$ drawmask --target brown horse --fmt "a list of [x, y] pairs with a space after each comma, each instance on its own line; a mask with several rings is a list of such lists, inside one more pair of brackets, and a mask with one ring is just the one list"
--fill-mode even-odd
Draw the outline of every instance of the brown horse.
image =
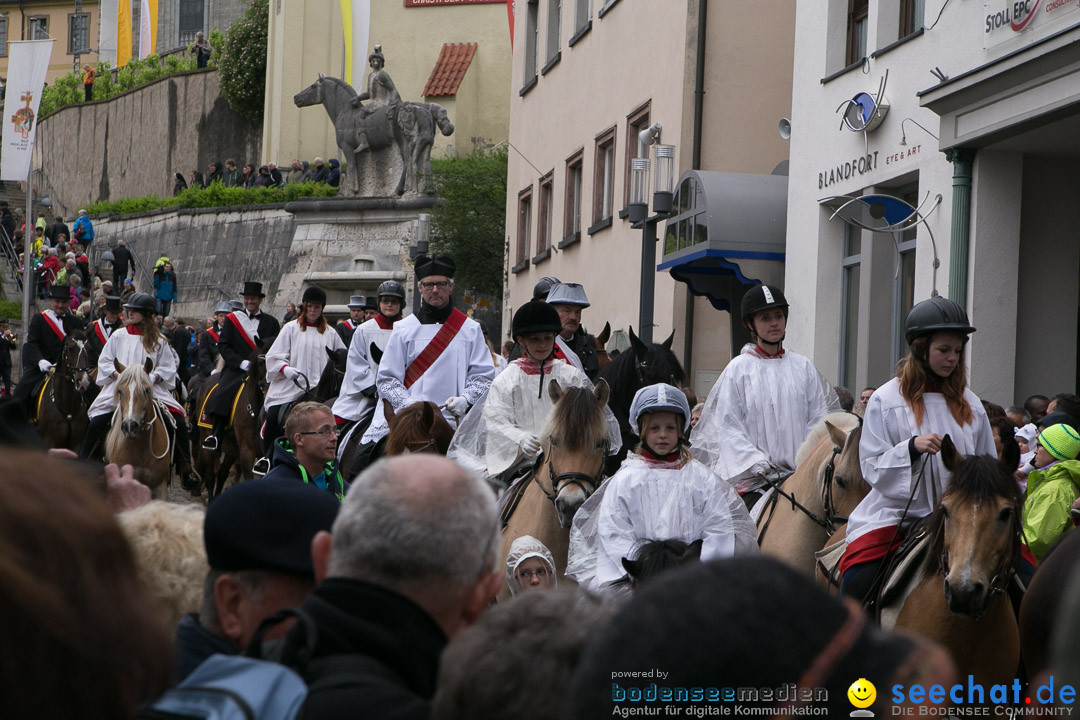
[[389, 401], [383, 399], [383, 406], [389, 429], [386, 441], [385, 456], [392, 456], [420, 452], [426, 452], [445, 455], [452, 439], [454, 432], [437, 406], [431, 402], [419, 402], [413, 403], [396, 413]]
[[[504, 517], [509, 516], [502, 533], [501, 558], [505, 558], [513, 541], [523, 535], [531, 535], [545, 544], [552, 553], [560, 582], [564, 582], [569, 543], [569, 528], [576, 511], [601, 483], [609, 444], [608, 431], [604, 410], [610, 392], [605, 380], [599, 380], [592, 391], [582, 388], [562, 389], [555, 380], [549, 382], [549, 395], [555, 405], [541, 435], [542, 453], [532, 471], [521, 481], [523, 490], [515, 494], [513, 488], [508, 492], [515, 496], [504, 510]], [[499, 601], [507, 600], [511, 594], [505, 582], [499, 594]]]
[[88, 392], [94, 385], [92, 375], [95, 365], [91, 360], [85, 334], [81, 331], [74, 331], [66, 336], [62, 346], [60, 358], [48, 384], [43, 388], [37, 424], [39, 432], [49, 448], [66, 448], [77, 452], [80, 447], [88, 425]]
[[1042, 557], [1020, 605], [1019, 627], [1024, 665], [1029, 678], [1034, 678], [1049, 667], [1054, 636], [1061, 634], [1059, 620], [1065, 616], [1066, 611], [1062, 604], [1067, 599], [1067, 592], [1073, 579], [1080, 570], [1080, 530], [1067, 533]]
[[149, 487], [155, 499], [166, 499], [171, 473], [172, 441], [167, 426], [170, 422], [169, 411], [155, 400], [153, 389], [149, 374], [153, 369], [153, 362], [148, 358], [144, 365], [124, 365], [118, 361], [113, 362], [118, 375], [115, 385], [115, 408], [110, 429], [105, 439], [105, 454], [108, 462], [122, 466], [128, 464], [134, 466], [136, 479]]
[[847, 516], [869, 491], [869, 486], [863, 478], [859, 463], [859, 444], [861, 436], [861, 419], [853, 413], [840, 412], [830, 414], [812, 429], [796, 456], [796, 469], [765, 502], [757, 522], [758, 538], [762, 551], [809, 575], [815, 572], [815, 554], [838, 528], [846, 523]]
[[598, 370], [602, 371], [612, 360], [610, 353], [606, 349], [606, 345], [610, 338], [611, 329], [610, 322], [606, 322], [603, 330], [597, 335], [593, 337], [594, 347], [598, 363]]
[[984, 686], [1010, 683], [1018, 670], [1020, 645], [1016, 619], [1007, 590], [1018, 560], [1022, 535], [1021, 514], [1023, 497], [1011, 471], [1018, 465], [1018, 449], [1001, 459], [990, 456], [961, 457], [947, 434], [941, 445], [942, 460], [952, 476], [931, 520], [930, 541], [920, 581], [902, 602], [895, 629], [913, 632], [938, 642], [952, 653], [960, 677], [971, 675]]

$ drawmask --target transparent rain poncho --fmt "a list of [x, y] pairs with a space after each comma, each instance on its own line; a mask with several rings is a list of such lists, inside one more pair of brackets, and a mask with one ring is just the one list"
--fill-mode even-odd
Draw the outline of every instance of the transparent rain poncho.
[[744, 504], [732, 488], [699, 462], [651, 464], [631, 453], [614, 476], [606, 481], [578, 510], [574, 517], [571, 531], [566, 575], [593, 592], [601, 592], [606, 585], [625, 576], [622, 557], [632, 558], [638, 546], [648, 540], [678, 539], [689, 543], [702, 538], [701, 561], [759, 552], [754, 528]]
[[[531, 438], [538, 440], [553, 406], [548, 393], [549, 382], [554, 378], [562, 388], [577, 387], [592, 390], [593, 384], [582, 371], [562, 360], [554, 359], [546, 361], [542, 381], [536, 364], [523, 358], [513, 362], [495, 378], [484, 397], [472, 407], [459, 426], [447, 453], [448, 457], [473, 470], [492, 476], [530, 464], [535, 460], [535, 455], [526, 451]], [[622, 445], [617, 421], [609, 408], [604, 407], [609, 429], [609, 454], [617, 452]]]
[[710, 391], [700, 418], [691, 435], [691, 452], [694, 458], [708, 466], [721, 478], [731, 483], [740, 494], [762, 487], [766, 483], [758, 477], [772, 466], [794, 471], [796, 453], [812, 427], [828, 413], [841, 410], [835, 391], [806, 357], [789, 351], [777, 358], [762, 358], [756, 353], [754, 345], [748, 345], [727, 366]]
[[525, 561], [534, 556], [546, 562], [551, 589], [557, 586], [557, 574], [552, 553], [541, 541], [530, 535], [525, 535], [517, 538], [512, 542], [506, 558], [506, 580], [512, 595], [517, 595], [523, 590], [517, 575], [517, 569]]

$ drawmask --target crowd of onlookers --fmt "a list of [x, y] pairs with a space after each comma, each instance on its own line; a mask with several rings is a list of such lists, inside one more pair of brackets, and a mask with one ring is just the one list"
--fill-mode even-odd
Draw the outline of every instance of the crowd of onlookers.
[[240, 169], [233, 158], [226, 159], [223, 163], [216, 161], [210, 164], [205, 174], [198, 170], [192, 170], [186, 179], [182, 173], [177, 172], [173, 174], [173, 194], [177, 195], [189, 187], [205, 188], [218, 181], [225, 187], [283, 187], [288, 184], [303, 182], [316, 182], [338, 187], [341, 179], [340, 161], [332, 157], [328, 162], [317, 156], [313, 162], [293, 160], [289, 169], [281, 169], [274, 161], [257, 167], [252, 164], [246, 164]]

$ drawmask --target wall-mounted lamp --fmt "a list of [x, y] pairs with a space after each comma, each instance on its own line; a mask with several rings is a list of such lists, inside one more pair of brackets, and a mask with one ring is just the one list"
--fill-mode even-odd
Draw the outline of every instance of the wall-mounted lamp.
[[908, 117], [902, 120], [901, 124], [902, 136], [899, 144], [902, 146], [906, 146], [906, 132], [904, 128], [904, 123], [910, 122], [920, 128], [936, 140], [940, 138], [925, 127], [912, 118]]
[[[628, 210], [628, 218], [634, 226], [642, 229], [642, 248], [639, 317], [639, 338], [648, 345], [652, 340], [655, 269], [655, 258], [658, 222], [670, 216], [672, 211], [675, 177], [675, 146], [659, 144], [661, 125], [655, 123], [639, 133], [638, 157], [631, 158], [630, 199]], [[650, 184], [650, 162], [648, 149], [651, 144], [655, 146], [655, 169], [652, 201], [653, 215], [649, 215], [648, 191]]]

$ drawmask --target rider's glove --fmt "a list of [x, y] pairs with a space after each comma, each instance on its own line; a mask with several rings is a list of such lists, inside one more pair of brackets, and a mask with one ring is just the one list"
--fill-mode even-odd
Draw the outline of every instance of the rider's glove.
[[41, 372], [47, 372], [54, 366], [48, 360], [44, 359], [39, 361], [38, 366]]
[[538, 438], [532, 435], [527, 435], [523, 440], [521, 444], [521, 449], [525, 456], [531, 458], [538, 456], [541, 450], [541, 444]]
[[152, 384], [156, 383], [160, 380], [160, 376], [156, 373], [150, 373], [149, 378]]
[[246, 372], [250, 367], [250, 361], [248, 360], [243, 360], [240, 365], [241, 370]]
[[285, 366], [281, 369], [283, 374], [287, 380], [294, 380], [299, 377], [300, 373], [297, 369], [290, 366]]
[[468, 400], [462, 396], [456, 396], [448, 399], [445, 404], [446, 409], [459, 420], [467, 413], [469, 406]]

